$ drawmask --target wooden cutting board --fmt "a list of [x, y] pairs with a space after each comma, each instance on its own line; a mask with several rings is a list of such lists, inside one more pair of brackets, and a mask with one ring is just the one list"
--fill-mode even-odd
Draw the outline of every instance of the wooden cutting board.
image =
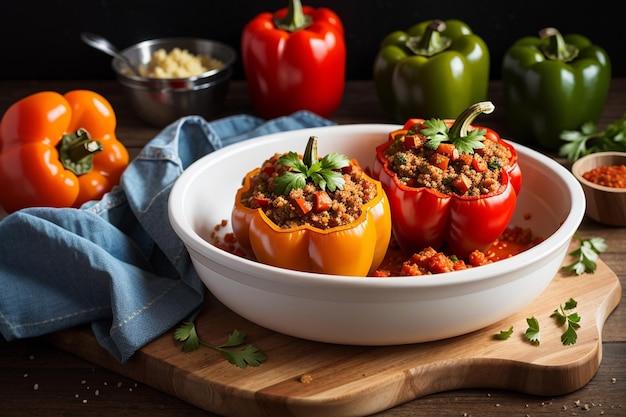
[[[173, 395], [202, 409], [225, 416], [245, 417], [266, 416], [362, 416], [371, 414], [432, 393], [464, 388], [493, 388], [547, 396], [560, 395], [574, 391], [588, 383], [598, 370], [602, 357], [602, 326], [621, 300], [621, 287], [617, 276], [600, 260], [596, 273], [577, 276], [558, 273], [547, 289], [527, 308], [485, 329], [450, 339], [419, 344], [383, 347], [359, 347], [312, 342], [283, 335], [258, 326], [240, 317], [212, 298], [208, 299], [196, 323], [200, 337], [210, 342], [223, 343], [232, 330], [238, 329], [247, 333], [246, 342], [256, 345], [269, 359], [259, 367], [237, 368], [211, 349], [205, 348], [184, 354], [173, 337], [173, 329], [144, 347], [125, 364], [121, 364], [99, 345], [88, 328], [66, 330], [50, 335], [50, 341], [59, 347], [89, 361]], [[577, 344], [568, 346], [561, 345], [560, 336], [563, 331], [550, 316], [556, 308], [572, 297], [578, 302], [577, 310], [581, 318]], [[525, 339], [526, 317], [538, 318], [541, 328], [541, 345], [532, 345]], [[514, 327], [513, 335], [507, 340], [494, 340], [494, 334]], [[310, 383], [300, 382], [304, 373], [312, 378]]]

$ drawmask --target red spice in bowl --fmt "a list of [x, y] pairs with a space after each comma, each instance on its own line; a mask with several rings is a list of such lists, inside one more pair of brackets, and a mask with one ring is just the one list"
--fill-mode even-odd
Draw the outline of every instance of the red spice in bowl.
[[573, 163], [571, 170], [582, 186], [586, 199], [586, 214], [592, 219], [604, 225], [626, 227], [626, 152], [597, 152], [584, 156]]
[[602, 165], [594, 168], [584, 173], [582, 177], [589, 181], [602, 186], [617, 188], [626, 188], [626, 165]]

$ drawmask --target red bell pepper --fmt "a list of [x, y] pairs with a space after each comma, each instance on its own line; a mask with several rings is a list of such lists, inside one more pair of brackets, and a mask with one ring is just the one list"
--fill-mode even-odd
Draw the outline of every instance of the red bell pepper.
[[[488, 111], [478, 105], [471, 107], [455, 120], [445, 120], [445, 125], [449, 127], [448, 136], [462, 138], [467, 136], [468, 132], [478, 129], [483, 141], [492, 140], [501, 144], [510, 150], [511, 156], [508, 162], [508, 167], [493, 167], [501, 170], [501, 185], [496, 193], [476, 195], [463, 195], [464, 190], [468, 185], [468, 179], [461, 174], [453, 180], [452, 186], [456, 188], [456, 193], [447, 194], [422, 186], [411, 187], [411, 182], [402, 181], [392, 169], [385, 153], [395, 141], [410, 137], [409, 143], [416, 143], [421, 146], [431, 139], [423, 133], [427, 122], [423, 119], [410, 119], [402, 129], [390, 133], [388, 141], [378, 146], [373, 169], [373, 177], [380, 180], [388, 196], [392, 214], [394, 238], [403, 251], [409, 253], [418, 252], [429, 246], [438, 250], [444, 249], [462, 259], [466, 259], [473, 250], [484, 251], [497, 239], [506, 228], [515, 209], [517, 197], [521, 187], [521, 171], [517, 162], [517, 154], [511, 145], [503, 141], [494, 130], [469, 124], [479, 113]], [[473, 154], [479, 155], [480, 149], [472, 152], [461, 152], [458, 156], [459, 160], [472, 165]]]
[[345, 82], [346, 49], [345, 45], [343, 25], [338, 16], [328, 8], [314, 8], [302, 5], [300, 0], [291, 0], [289, 6], [274, 13], [264, 12], [252, 19], [243, 29], [241, 45], [244, 70], [252, 103], [257, 112], [264, 118], [271, 118], [288, 114], [300, 110], [308, 110], [326, 118], [335, 111], [342, 100]]

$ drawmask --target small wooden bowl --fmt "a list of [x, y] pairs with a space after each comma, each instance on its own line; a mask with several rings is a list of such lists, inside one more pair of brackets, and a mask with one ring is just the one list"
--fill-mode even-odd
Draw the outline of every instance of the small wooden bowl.
[[599, 152], [587, 155], [574, 162], [571, 169], [573, 174], [581, 184], [586, 198], [586, 214], [592, 219], [600, 223], [611, 226], [618, 226], [622, 227], [626, 226], [626, 188], [617, 188], [604, 186], [596, 184], [583, 178], [583, 174], [599, 166], [622, 165], [626, 165], [626, 152]]

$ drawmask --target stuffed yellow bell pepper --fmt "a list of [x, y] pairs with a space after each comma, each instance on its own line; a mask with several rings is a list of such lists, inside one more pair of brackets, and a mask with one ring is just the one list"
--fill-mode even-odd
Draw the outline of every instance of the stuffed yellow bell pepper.
[[391, 221], [389, 204], [380, 183], [366, 175], [356, 161], [335, 152], [318, 159], [317, 152], [317, 136], [309, 139], [305, 153], [301, 156], [294, 152], [274, 155], [261, 166], [246, 175], [242, 186], [237, 193], [231, 219], [234, 234], [243, 250], [260, 262], [282, 268], [335, 275], [366, 276], [377, 268], [384, 258], [391, 237]]

